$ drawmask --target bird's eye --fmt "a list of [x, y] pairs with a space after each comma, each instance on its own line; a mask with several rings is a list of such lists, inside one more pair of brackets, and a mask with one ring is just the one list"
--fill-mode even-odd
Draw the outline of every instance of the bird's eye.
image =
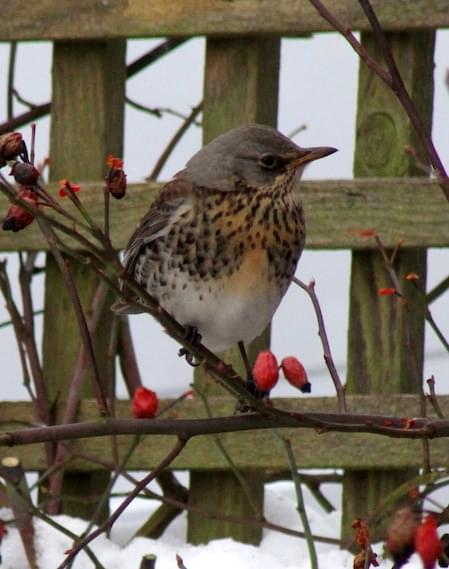
[[261, 156], [260, 157], [258, 162], [261, 167], [266, 170], [273, 170], [279, 167], [281, 162], [280, 161], [279, 157], [269, 153], [266, 153]]

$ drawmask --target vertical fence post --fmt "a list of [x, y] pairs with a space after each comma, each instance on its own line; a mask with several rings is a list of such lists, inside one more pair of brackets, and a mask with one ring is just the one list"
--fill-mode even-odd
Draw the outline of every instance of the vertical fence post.
[[[268, 39], [207, 39], [204, 89], [203, 138], [204, 144], [227, 130], [243, 124], [256, 122], [275, 126], [277, 121], [280, 42], [278, 38]], [[234, 474], [230, 470], [203, 473], [199, 471], [191, 471], [189, 501], [200, 508], [238, 517], [254, 517], [254, 511]], [[228, 537], [244, 542], [258, 544], [263, 531], [255, 526], [235, 524], [219, 520], [211, 520], [189, 512], [188, 519], [188, 540], [192, 543], [203, 543], [213, 539]], [[243, 472], [253, 493], [253, 501], [263, 512], [263, 472]], [[252, 361], [259, 351], [269, 346], [269, 328], [250, 345], [249, 354]], [[231, 349], [222, 356], [244, 375], [238, 350]], [[218, 387], [211, 388], [203, 374], [199, 373], [195, 380], [212, 394], [223, 392]]]
[[[380, 253], [376, 251], [353, 252], [351, 274], [347, 385], [349, 393], [374, 393], [387, 396], [392, 393], [417, 393], [422, 377], [425, 314], [422, 294], [403, 279], [411, 271], [420, 274], [419, 287], [424, 291], [426, 276], [426, 250], [417, 248], [405, 248], [400, 251], [395, 264], [405, 293], [410, 300], [409, 313], [393, 298], [379, 298], [378, 288], [391, 286]], [[354, 173], [356, 177], [406, 176], [423, 175], [415, 160], [405, 153], [406, 144], [416, 148], [420, 157], [424, 162], [421, 145], [406, 115], [392, 92], [361, 63], [359, 74], [359, 85]], [[420, 32], [416, 33], [391, 33], [388, 37], [395, 58], [408, 90], [429, 129], [432, 117], [434, 32]], [[355, 517], [367, 517], [383, 496], [417, 473], [409, 470], [362, 470], [345, 472], [343, 490], [343, 513], [342, 536], [352, 536], [351, 523]], [[361, 34], [364, 47], [380, 61], [381, 52], [374, 38], [369, 34]], [[374, 529], [373, 539], [380, 539], [385, 531], [380, 525]]]
[[[53, 89], [50, 151], [52, 180], [67, 178], [74, 182], [99, 181], [105, 174], [105, 160], [108, 153], [122, 156], [125, 73], [125, 41], [120, 40], [99, 42], [58, 42], [54, 43], [53, 66]], [[43, 340], [43, 359], [44, 371], [51, 399], [60, 403], [64, 401], [81, 342], [75, 315], [61, 275], [52, 256], [48, 254], [46, 265], [44, 329]], [[87, 518], [94, 512], [110, 473], [101, 471], [88, 474], [69, 472], [64, 477], [63, 493], [68, 496], [63, 502], [63, 513]], [[101, 378], [106, 378], [107, 356], [112, 318], [107, 302], [94, 339], [94, 346]], [[89, 309], [98, 280], [87, 268], [73, 262], [72, 266], [80, 296], [85, 309]], [[81, 397], [92, 397], [91, 383], [86, 373]]]

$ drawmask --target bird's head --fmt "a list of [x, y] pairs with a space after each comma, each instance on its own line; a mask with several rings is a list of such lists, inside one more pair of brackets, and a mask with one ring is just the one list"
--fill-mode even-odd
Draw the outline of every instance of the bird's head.
[[276, 185], [279, 180], [294, 173], [299, 178], [306, 165], [313, 161], [336, 152], [336, 148], [328, 147], [322, 147], [302, 148], [273, 128], [263, 125], [251, 124], [236, 128], [218, 137], [212, 141], [193, 156], [182, 173], [182, 177], [191, 181], [198, 185], [222, 191], [234, 191], [244, 186], [259, 189], [266, 189]]

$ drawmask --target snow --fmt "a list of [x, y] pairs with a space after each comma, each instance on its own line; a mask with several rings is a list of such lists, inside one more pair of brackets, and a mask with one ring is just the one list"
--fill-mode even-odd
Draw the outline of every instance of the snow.
[[[148, 500], [136, 500], [114, 526], [111, 540], [102, 534], [90, 546], [106, 569], [138, 569], [143, 556], [151, 553], [157, 556], [156, 569], [176, 569], [176, 553], [181, 556], [187, 569], [230, 569], [310, 569], [306, 540], [269, 530], [265, 531], [261, 544], [257, 547], [236, 542], [231, 539], [215, 540], [206, 545], [193, 546], [185, 542], [186, 514], [179, 516], [169, 527], [159, 540], [136, 538], [127, 542], [133, 532], [149, 514]], [[297, 530], [302, 529], [296, 507], [293, 485], [289, 482], [278, 482], [266, 486], [265, 498], [265, 516], [272, 522]], [[38, 557], [39, 569], [55, 569], [64, 560], [64, 552], [73, 545], [70, 539], [41, 520], [35, 520], [35, 545]], [[338, 510], [327, 515], [308, 498], [307, 512], [313, 532], [318, 535], [338, 538], [341, 514]], [[25, 569], [27, 564], [17, 530], [11, 526], [1, 546], [3, 562], [0, 569]], [[352, 569], [353, 556], [333, 545], [316, 543], [320, 569]], [[54, 516], [57, 522], [77, 534], [81, 534], [86, 525], [86, 521], [66, 516]], [[73, 569], [91, 569], [94, 565], [83, 551], [76, 559]], [[391, 569], [392, 560], [382, 558], [383, 544], [376, 544], [374, 548], [379, 557], [381, 569]], [[414, 555], [406, 569], [422, 569], [419, 561]], [[11, 519], [11, 513], [4, 508], [0, 513], [0, 519]], [[112, 508], [116, 507], [120, 501], [114, 498]]]

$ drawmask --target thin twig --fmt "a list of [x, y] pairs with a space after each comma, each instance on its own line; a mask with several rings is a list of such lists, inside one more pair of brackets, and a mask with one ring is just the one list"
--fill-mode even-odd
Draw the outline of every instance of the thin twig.
[[426, 301], [427, 305], [429, 305], [439, 298], [439, 297], [449, 289], [449, 276], [444, 279], [430, 291], [426, 294]]
[[[222, 442], [219, 435], [212, 435], [216, 445], [231, 470], [238, 481], [247, 500], [253, 512], [254, 516], [258, 519], [263, 519], [263, 512], [255, 499], [253, 492], [251, 491], [251, 487], [244, 475], [240, 472], [225, 446]], [[195, 391], [202, 401], [208, 417], [212, 418], [213, 416], [207, 397], [204, 392], [195, 385]]]
[[369, 1], [370, 0], [358, 0], [368, 19], [375, 36], [382, 49], [387, 67], [387, 71], [371, 57], [354, 35], [342, 22], [324, 6], [320, 0], [310, 0], [320, 14], [337, 30], [342, 34], [366, 65], [392, 89], [408, 116], [413, 126], [425, 148], [439, 184], [447, 200], [449, 201], [449, 179], [443, 164], [433, 143], [432, 139], [415, 106], [404, 84], [392, 54], [385, 34]]
[[130, 494], [106, 521], [95, 530], [76, 543], [67, 555], [65, 560], [57, 568], [62, 569], [69, 566], [71, 562], [80, 551], [88, 544], [97, 537], [112, 527], [115, 522], [123, 512], [140, 492], [161, 472], [171, 464], [184, 448], [189, 440], [188, 437], [183, 438], [179, 437], [174, 447], [153, 471], [146, 476], [138, 483]]
[[45, 218], [37, 218], [42, 232], [46, 238], [53, 255], [57, 263], [66, 284], [70, 296], [77, 320], [82, 341], [86, 349], [86, 354], [92, 373], [92, 378], [94, 390], [100, 412], [104, 416], [109, 415], [108, 404], [103, 390], [90, 335], [88, 327], [69, 262], [65, 260], [56, 245], [53, 231]]
[[[72, 377], [69, 383], [69, 388], [61, 424], [69, 424], [75, 421], [78, 409], [83, 379], [89, 361], [87, 353], [88, 346], [83, 342], [80, 348], [76, 362], [74, 366]], [[102, 315], [108, 290], [104, 283], [100, 282], [97, 287], [92, 298], [90, 314], [87, 324], [90, 338], [94, 335]], [[64, 473], [62, 470], [58, 470], [51, 476], [50, 483], [50, 491], [52, 498], [48, 505], [48, 513], [53, 514], [59, 513], [61, 495]], [[54, 461], [56, 465], [61, 464], [65, 461], [70, 448], [68, 444], [58, 444]]]
[[118, 336], [117, 351], [119, 359], [121, 371], [127, 388], [128, 393], [131, 398], [138, 387], [142, 386], [142, 381], [136, 357], [130, 328], [129, 319], [127, 315], [124, 315], [118, 318]]
[[[164, 114], [171, 115], [186, 121], [189, 117], [183, 113], [171, 108], [167, 107], [150, 107], [146, 105], [141, 104], [127, 96], [124, 101], [129, 105], [136, 110], [149, 114], [158, 118], [162, 118]], [[200, 126], [200, 123], [194, 123], [198, 126]]]
[[169, 157], [180, 140], [187, 130], [194, 122], [199, 113], [202, 112], [203, 102], [200, 102], [197, 106], [192, 108], [192, 111], [175, 133], [161, 154], [152, 171], [146, 179], [148, 181], [156, 180]]
[[[417, 350], [414, 332], [409, 320], [410, 312], [409, 300], [405, 298], [402, 284], [394, 264], [395, 263], [402, 244], [400, 240], [389, 255], [379, 235], [375, 234], [375, 239], [378, 249], [384, 261], [384, 265], [387, 272], [395, 289], [399, 300], [404, 311], [405, 339], [411, 359], [414, 365], [416, 386], [419, 396], [420, 411], [422, 416], [426, 417], [427, 413], [426, 400], [423, 384], [423, 379], [419, 372], [420, 366], [417, 356]], [[428, 440], [422, 440], [423, 460], [423, 468], [425, 472], [430, 472], [431, 468], [430, 459], [430, 446]], [[414, 281], [415, 289], [417, 287]]]
[[435, 390], [435, 378], [433, 375], [425, 382], [428, 384], [430, 395], [427, 395], [427, 398], [430, 402], [437, 415], [441, 419], [445, 419], [445, 416], [441, 409], [440, 405], [439, 405]]
[[[303, 539], [305, 538], [304, 532], [295, 530], [264, 520], [257, 520], [254, 518], [244, 518], [225, 514], [221, 512], [205, 510], [187, 502], [186, 503], [171, 497], [160, 495], [146, 488], [143, 491], [143, 495], [138, 498], [151, 499], [156, 500], [168, 505], [194, 513], [207, 519], [219, 520], [240, 525], [247, 525], [254, 526]], [[103, 467], [113, 469], [112, 463], [101, 460], [94, 456], [84, 453], [77, 453], [75, 456], [84, 460], [90, 461]], [[340, 546], [342, 542], [337, 539], [314, 534], [313, 538], [317, 542]], [[138, 482], [129, 472], [123, 472], [123, 477], [135, 486]], [[123, 496], [127, 494], [118, 494], [118, 496]]]
[[276, 438], [280, 441], [284, 448], [289, 465], [295, 489], [297, 503], [296, 508], [302, 523], [308, 548], [311, 567], [313, 569], [318, 569], [318, 561], [313, 536], [306, 512], [301, 483], [301, 476], [299, 472], [291, 445], [290, 440], [285, 437], [283, 437], [278, 429], [273, 429], [272, 432]]
[[7, 90], [7, 117], [8, 121], [12, 119], [13, 115], [14, 97], [14, 82], [16, 62], [17, 48], [17, 41], [11, 41], [10, 44], [9, 60], [8, 65]]
[[[163, 42], [143, 55], [126, 67], [126, 78], [130, 78], [165, 55], [169, 53], [182, 44], [191, 38], [172, 38]], [[36, 121], [50, 113], [51, 109], [51, 102], [47, 102], [42, 104], [34, 104], [27, 102], [32, 108], [25, 112], [0, 124], [0, 135], [17, 129], [33, 121]]]
[[345, 390], [340, 378], [333, 359], [331, 352], [321, 308], [315, 292], [315, 282], [311, 281], [308, 286], [303, 282], [295, 277], [293, 277], [293, 282], [305, 291], [309, 296], [312, 302], [315, 312], [318, 324], [319, 334], [323, 348], [323, 356], [335, 387], [337, 398], [339, 411], [342, 413], [347, 413], [347, 408], [345, 394]]

